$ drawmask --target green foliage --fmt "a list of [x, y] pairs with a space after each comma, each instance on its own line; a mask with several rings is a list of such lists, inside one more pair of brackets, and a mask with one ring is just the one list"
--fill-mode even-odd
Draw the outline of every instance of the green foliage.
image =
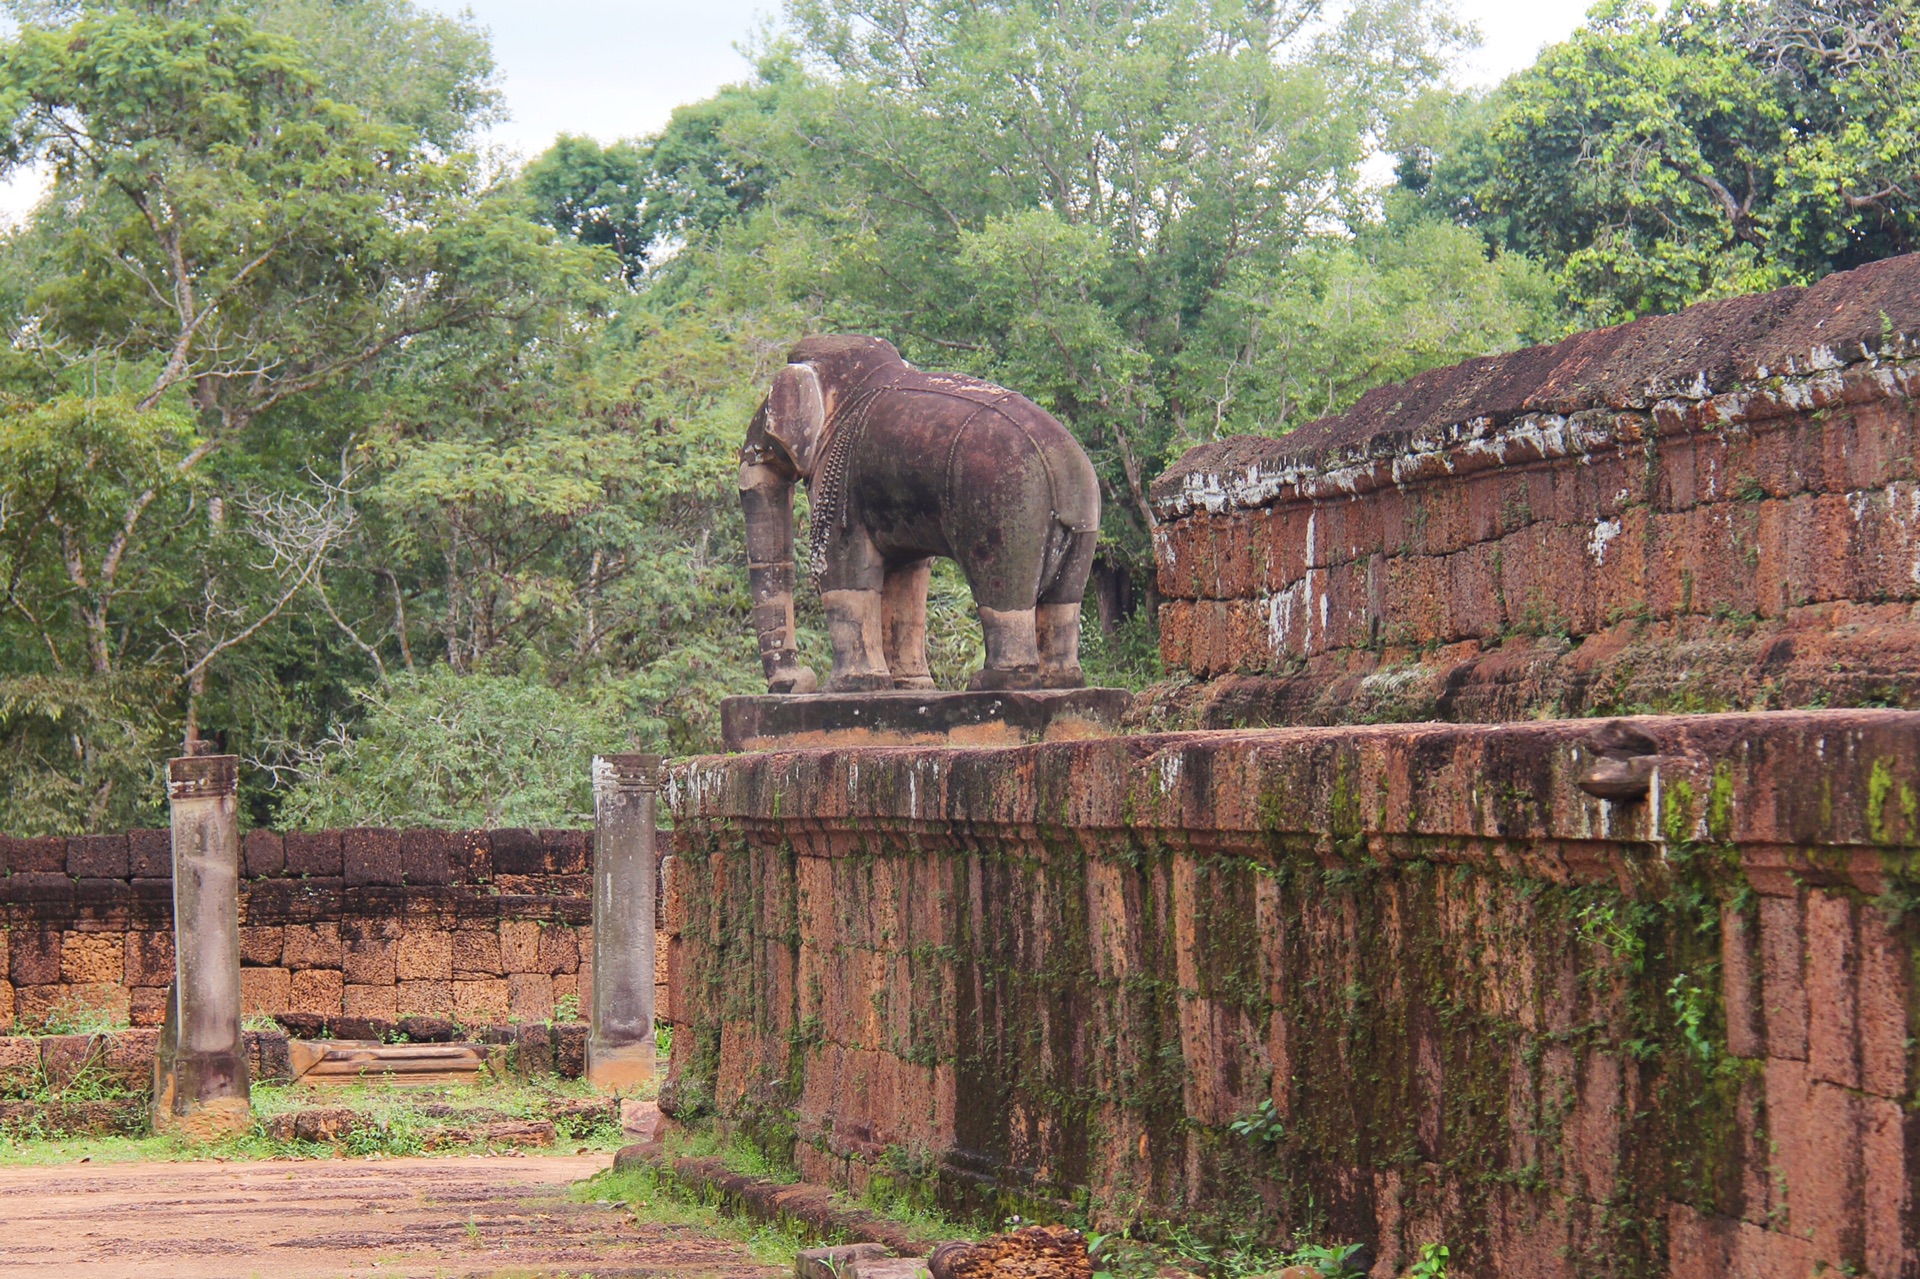
[[635, 278], [643, 266], [649, 241], [641, 226], [640, 187], [646, 164], [639, 150], [625, 142], [603, 148], [591, 138], [564, 135], [528, 166], [520, 179], [542, 222], [572, 236], [577, 242], [607, 248], [620, 258], [627, 278]]
[[1914, 184], [1920, 161], [1920, 7], [1907, 0], [1868, 4], [1813, 4], [1798, 0], [1687, 0], [1665, 7], [1633, 0], [1613, 0], [1594, 9], [1587, 25], [1483, 100], [1437, 101], [1403, 127], [1401, 180], [1431, 206], [1479, 226], [1492, 242], [1550, 263], [1585, 325], [1678, 309], [1694, 301], [1794, 283], [1912, 249], [1920, 220]]
[[460, 675], [444, 664], [417, 675], [396, 675], [387, 685], [364, 693], [366, 711], [354, 735], [323, 746], [289, 794], [281, 813], [289, 823], [318, 829], [370, 825], [476, 828], [546, 825], [559, 815], [578, 823], [590, 819], [590, 757], [618, 739], [603, 715], [543, 683], [510, 676]]
[[1271, 1147], [1283, 1140], [1286, 1134], [1286, 1124], [1278, 1112], [1271, 1097], [1263, 1099], [1253, 1111], [1233, 1121], [1229, 1126], [1229, 1130], [1260, 1146]]
[[1316, 1271], [1328, 1279], [1355, 1279], [1367, 1273], [1358, 1260], [1364, 1249], [1360, 1244], [1338, 1245], [1307, 1245], [1287, 1255], [1287, 1265], [1304, 1266]]

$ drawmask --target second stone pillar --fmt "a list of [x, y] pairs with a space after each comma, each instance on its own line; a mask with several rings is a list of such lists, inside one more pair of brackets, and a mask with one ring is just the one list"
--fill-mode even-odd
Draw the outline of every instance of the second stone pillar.
[[587, 1077], [597, 1088], [627, 1092], [652, 1079], [656, 1071], [654, 1029], [656, 837], [655, 806], [662, 757], [649, 754], [617, 754], [594, 759], [595, 836], [593, 887], [593, 959]]
[[242, 1030], [238, 907], [240, 844], [236, 813], [237, 756], [188, 756], [169, 761], [169, 798], [171, 811], [176, 973], [156, 1061], [152, 1121], [155, 1132], [173, 1132], [199, 1140], [211, 1140], [244, 1132], [251, 1125], [250, 1084]]

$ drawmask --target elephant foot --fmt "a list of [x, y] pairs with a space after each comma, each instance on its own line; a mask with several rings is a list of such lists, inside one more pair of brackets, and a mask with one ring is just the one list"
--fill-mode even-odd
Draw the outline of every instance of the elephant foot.
[[1035, 690], [1043, 687], [1037, 667], [1006, 669], [986, 668], [974, 674], [968, 684], [969, 691], [1022, 691]]
[[891, 685], [896, 689], [905, 690], [933, 691], [938, 687], [930, 675], [918, 675], [914, 676], [895, 676]]
[[795, 665], [776, 669], [768, 676], [768, 693], [779, 695], [803, 695], [815, 693], [818, 688], [818, 680], [814, 671], [806, 666]]
[[1041, 671], [1041, 687], [1048, 689], [1074, 689], [1087, 687], [1083, 671], [1078, 665], [1072, 667]]
[[851, 673], [834, 676], [827, 684], [828, 693], [859, 693], [891, 690], [894, 686], [893, 679], [888, 673]]

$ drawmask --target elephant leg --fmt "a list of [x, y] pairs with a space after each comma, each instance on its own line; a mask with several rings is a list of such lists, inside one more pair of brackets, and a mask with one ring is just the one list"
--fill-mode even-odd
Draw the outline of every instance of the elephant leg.
[[883, 593], [884, 658], [895, 688], [931, 690], [936, 686], [930, 674], [926, 651], [927, 599], [932, 559], [926, 558], [888, 568]]
[[1064, 532], [1064, 544], [1053, 567], [1050, 581], [1040, 594], [1036, 617], [1041, 684], [1047, 688], [1077, 688], [1086, 686], [1078, 652], [1084, 589], [1097, 543], [1097, 531]]
[[893, 687], [884, 654], [882, 591], [886, 565], [865, 528], [855, 517], [838, 528], [826, 548], [827, 570], [820, 584], [833, 656], [833, 668], [826, 690], [838, 693], [878, 691]]
[[876, 691], [890, 688], [894, 685], [883, 655], [882, 592], [875, 590], [826, 590], [822, 597], [833, 654], [833, 671], [826, 690], [835, 693]]
[[1086, 685], [1078, 654], [1081, 619], [1081, 604], [1040, 604], [1035, 611], [1041, 686], [1047, 688], [1080, 688]]
[[981, 620], [986, 651], [985, 667], [970, 679], [969, 689], [973, 691], [1034, 689], [1040, 687], [1039, 654], [1034, 609], [1001, 611], [979, 606], [978, 611]]

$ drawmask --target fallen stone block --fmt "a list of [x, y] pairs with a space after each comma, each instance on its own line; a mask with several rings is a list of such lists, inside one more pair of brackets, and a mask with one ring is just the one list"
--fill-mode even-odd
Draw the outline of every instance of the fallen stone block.
[[619, 1101], [621, 1125], [624, 1131], [635, 1136], [641, 1143], [653, 1141], [658, 1137], [662, 1116], [658, 1103], [654, 1101], [626, 1098]]
[[353, 1132], [358, 1123], [358, 1117], [352, 1110], [341, 1107], [308, 1108], [294, 1114], [294, 1134], [297, 1139], [318, 1144], [329, 1144], [341, 1141]]
[[852, 1279], [929, 1279], [930, 1273], [927, 1261], [921, 1258], [884, 1256], [885, 1257], [859, 1259], [854, 1263]]

